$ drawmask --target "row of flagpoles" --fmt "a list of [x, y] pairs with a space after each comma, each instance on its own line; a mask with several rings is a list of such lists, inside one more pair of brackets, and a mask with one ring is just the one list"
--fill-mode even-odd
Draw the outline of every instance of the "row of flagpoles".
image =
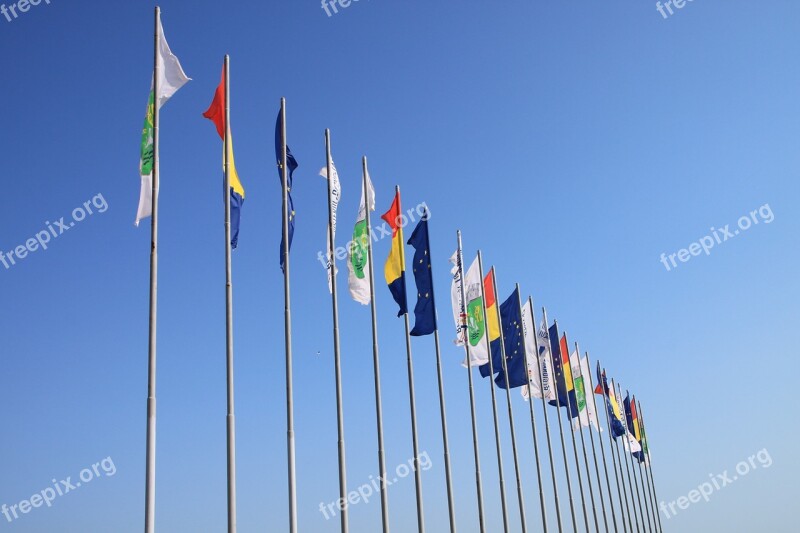
[[[545, 486], [533, 400], [541, 399], [557, 531], [602, 531], [621, 531], [662, 531], [641, 405], [627, 393], [620, 407], [621, 390], [596, 362], [597, 385], [592, 382], [588, 351], [582, 358], [577, 341], [572, 351], [556, 320], [551, 326], [543, 307], [540, 327], [536, 327], [532, 297], [523, 304], [519, 284], [502, 304], [496, 299], [496, 268], [484, 271], [481, 251], [465, 271], [461, 233], [457, 231], [457, 248], [451, 259], [451, 299], [458, 344], [465, 348], [470, 407], [479, 529], [483, 532], [498, 529], [486, 523], [472, 367], [477, 367], [490, 384], [503, 530], [510, 530], [496, 387], [505, 391], [521, 531], [528, 529], [510, 389], [518, 387], [529, 406], [543, 532], [554, 526], [547, 514], [549, 487]], [[413, 451], [418, 532], [425, 530], [411, 337], [433, 335], [435, 351], [450, 532], [456, 533], [456, 509], [452, 480], [438, 322], [434, 296], [427, 211], [406, 243], [400, 190], [397, 186], [391, 208], [381, 217], [392, 230], [392, 244], [384, 269], [385, 280], [404, 320]], [[150, 305], [145, 512], [145, 533], [155, 531], [156, 359], [157, 287], [158, 260], [159, 108], [189, 79], [166, 43], [157, 7], [155, 11], [155, 50], [153, 80], [142, 137], [140, 171], [142, 184], [136, 222], [151, 217]], [[205, 117], [213, 122], [223, 142], [226, 290], [228, 532], [236, 532], [236, 486], [231, 252], [237, 246], [240, 214], [245, 194], [235, 166], [230, 125], [230, 94], [229, 57], [225, 56], [222, 78]], [[280, 264], [284, 275], [289, 531], [297, 531], [291, 327], [290, 255], [295, 213], [291, 193], [293, 174], [298, 165], [286, 142], [286, 99], [282, 99], [275, 132], [275, 151], [282, 191], [282, 229]], [[379, 476], [386, 479], [371, 217], [376, 205], [366, 157], [362, 158], [362, 194], [347, 264], [349, 291], [354, 300], [371, 308]], [[328, 205], [327, 268], [332, 307], [337, 416], [340, 501], [347, 501], [346, 460], [335, 255], [336, 213], [342, 187], [331, 155], [330, 130], [325, 131], [326, 166], [319, 172], [327, 181]], [[570, 517], [563, 516], [547, 405], [556, 407]], [[418, 297], [414, 310], [415, 324], [411, 329], [407, 303], [405, 271], [405, 243], [414, 248], [412, 264]], [[603, 398], [612, 474], [609, 469], [603, 435], [594, 397], [596, 393]], [[390, 531], [387, 484], [380, 483], [382, 531]], [[562, 408], [566, 410], [572, 453], [568, 453], [562, 421]], [[340, 506], [341, 532], [349, 531], [348, 506]], [[592, 474], [584, 427], [588, 428], [595, 479]], [[597, 432], [602, 470], [593, 433]], [[572, 469], [579, 485], [573, 487]], [[581, 465], [577, 432], [583, 459]]]

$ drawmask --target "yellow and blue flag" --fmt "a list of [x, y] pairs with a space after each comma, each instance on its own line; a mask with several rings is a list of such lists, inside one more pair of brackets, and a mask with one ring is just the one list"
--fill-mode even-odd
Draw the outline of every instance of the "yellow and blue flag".
[[415, 249], [412, 268], [417, 288], [417, 302], [414, 309], [415, 324], [409, 335], [413, 336], [422, 336], [432, 334], [437, 328], [434, 294], [430, 257], [430, 252], [428, 226], [428, 213], [426, 209], [424, 214], [407, 243]]
[[404, 242], [402, 228], [400, 222], [402, 210], [399, 191], [398, 190], [389, 210], [380, 217], [388, 223], [392, 231], [392, 243], [390, 253], [385, 264], [384, 272], [386, 281], [395, 301], [399, 305], [398, 317], [407, 314], [407, 303], [405, 275]]
[[556, 392], [558, 396], [558, 403], [553, 400], [549, 400], [551, 405], [558, 405], [567, 408], [570, 418], [574, 418], [579, 416], [579, 410], [572, 375], [566, 334], [559, 339], [559, 335], [557, 325], [555, 324], [549, 328], [549, 337], [552, 354], [553, 370], [556, 382]]
[[614, 394], [608, 384], [605, 370], [601, 370], [599, 361], [596, 368], [598, 383], [595, 390], [595, 394], [599, 394], [604, 397], [611, 427], [611, 433], [614, 438], [624, 435], [625, 431], [624, 425], [622, 424], [620, 411]]

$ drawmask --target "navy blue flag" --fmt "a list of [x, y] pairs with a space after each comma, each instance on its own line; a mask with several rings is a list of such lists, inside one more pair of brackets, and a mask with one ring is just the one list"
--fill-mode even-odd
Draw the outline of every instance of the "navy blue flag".
[[[634, 419], [633, 414], [631, 408], [631, 400], [628, 392], [626, 390], [626, 396], [623, 402], [627, 426], [630, 433], [636, 438], [635, 431]], [[640, 463], [644, 461], [644, 455], [642, 451], [637, 452], [633, 452], [630, 454], [640, 462]]]
[[[568, 384], [565, 378], [564, 364], [569, 364], [569, 353], [562, 354], [563, 351], [560, 342], [557, 325], [553, 324], [548, 330], [551, 350], [551, 357], [553, 365], [553, 373], [557, 385], [556, 390], [558, 397], [558, 403], [554, 400], [549, 401], [550, 405], [567, 408], [570, 418], [574, 418], [579, 416], [579, 412], [576, 397], [574, 391], [574, 384]], [[569, 374], [571, 377], [571, 370]]]
[[434, 299], [432, 273], [431, 269], [427, 209], [407, 243], [413, 247], [415, 251], [412, 264], [414, 277], [417, 288], [418, 298], [414, 310], [415, 324], [409, 335], [414, 336], [422, 336], [432, 334], [437, 328]]
[[598, 384], [595, 391], [596, 394], [602, 394], [605, 400], [605, 403], [611, 425], [611, 433], [614, 438], [624, 435], [625, 431], [621, 421], [616, 415], [609, 396], [609, 389], [605, 370], [601, 370], [600, 366], [598, 361], [596, 370], [598, 379]]
[[[509, 297], [501, 304], [500, 309], [502, 328], [506, 359], [506, 368], [508, 375], [509, 387], [514, 388], [527, 385], [527, 369], [522, 328], [522, 320], [520, 312], [518, 292], [516, 288]], [[506, 376], [503, 370], [501, 361], [499, 372], [495, 379], [495, 383], [502, 389], [506, 389]]]
[[[287, 144], [286, 148], [288, 172], [287, 175], [287, 185], [288, 235], [289, 239], [288, 250], [290, 250], [293, 239], [295, 218], [295, 213], [291, 193], [293, 178], [293, 172], [299, 166]], [[282, 165], [282, 148], [284, 143], [282, 121], [282, 113], [279, 111], [276, 122], [275, 137], [275, 149], [280, 183], [283, 184]], [[280, 256], [280, 266], [283, 272], [285, 268], [284, 261], [284, 240], [282, 231], [281, 235]]]

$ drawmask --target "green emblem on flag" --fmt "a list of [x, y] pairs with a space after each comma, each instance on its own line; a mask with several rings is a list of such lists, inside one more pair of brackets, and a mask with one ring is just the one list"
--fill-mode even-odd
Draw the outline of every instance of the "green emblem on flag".
[[583, 375], [574, 380], [578, 410], [583, 411], [586, 407], [586, 398], [585, 393]]
[[469, 302], [467, 310], [468, 321], [468, 336], [471, 347], [477, 346], [485, 334], [485, 324], [483, 312], [483, 300], [479, 297]]
[[146, 115], [142, 132], [141, 145], [140, 175], [147, 176], [152, 174], [154, 155], [153, 123], [154, 111], [154, 94], [151, 90], [149, 98]]
[[359, 279], [365, 279], [365, 268], [368, 258], [368, 249], [369, 238], [365, 219], [357, 222], [354, 228], [353, 237], [351, 244], [350, 255], [350, 259], [355, 276]]

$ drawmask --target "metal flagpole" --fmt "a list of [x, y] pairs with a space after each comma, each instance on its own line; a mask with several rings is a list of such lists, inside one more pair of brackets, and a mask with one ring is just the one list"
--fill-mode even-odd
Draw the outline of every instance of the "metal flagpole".
[[[573, 405], [569, 395], [567, 392], [568, 408], [568, 420], [576, 467], [579, 484], [579, 489], [582, 506], [582, 510], [587, 533], [590, 529], [584, 491], [582, 481], [582, 477], [579, 458], [577, 450], [576, 439], [575, 439], [572, 413]], [[567, 364], [571, 366], [569, 350], [567, 345]], [[578, 424], [580, 425], [579, 415], [578, 418]], [[553, 322], [557, 325], [557, 319]], [[573, 389], [574, 387], [574, 376], [573, 378]], [[563, 335], [567, 335], [565, 331]]]
[[[602, 482], [598, 465], [593, 433], [590, 428], [589, 432], [595, 463], [595, 468], [597, 476], [600, 493], [600, 497], [603, 511], [603, 515], [606, 531], [609, 531], [609, 527], [606, 510], [603, 501]], [[608, 495], [611, 506], [612, 517], [615, 533], [617, 530], [617, 526], [611, 491], [610, 481], [608, 477], [607, 467], [604, 449], [603, 447], [602, 438], [599, 438], [600, 442], [605, 475], [606, 476]], [[597, 408], [594, 396], [594, 388], [591, 376], [591, 366], [588, 352], [586, 352], [587, 367], [590, 371], [587, 377], [588, 381], [588, 389], [587, 401], [590, 396], [594, 408], [595, 416], [597, 417]], [[597, 418], [598, 426], [596, 430], [600, 431], [599, 418]], [[605, 404], [602, 406], [605, 408]]]
[[[634, 459], [632, 449], [628, 435], [631, 434], [632, 428], [629, 428], [627, 424], [627, 415], [625, 412], [624, 423], [627, 431], [626, 440], [623, 442], [628, 444], [628, 448], [625, 460], [630, 462], [630, 469], [632, 473], [628, 473], [636, 492], [636, 500], [634, 500], [634, 511], [636, 511], [636, 504], [638, 504], [638, 519], [641, 524], [641, 528], [645, 529], [644, 513], [639, 488], [638, 480], [634, 463]], [[621, 398], [621, 386], [618, 386], [619, 396]], [[631, 490], [631, 497], [633, 501], [633, 487]]]
[[227, 459], [228, 481], [228, 533], [235, 533], [237, 528], [236, 523], [236, 482], [235, 449], [234, 387], [233, 358], [232, 276], [230, 210], [230, 162], [228, 157], [230, 146], [230, 109], [229, 56], [225, 55], [225, 61], [225, 157], [224, 161], [225, 179], [224, 196], [225, 218], [224, 225], [225, 245], [226, 281], [226, 335], [227, 397]]
[[155, 8], [155, 33], [153, 89], [154, 100], [153, 107], [153, 156], [151, 194], [151, 243], [150, 266], [149, 311], [148, 371], [147, 421], [146, 438], [146, 479], [145, 502], [145, 533], [153, 533], [155, 529], [155, 496], [156, 420], [156, 341], [157, 307], [158, 247], [158, 204], [159, 182], [159, 107], [158, 103], [159, 79], [159, 32], [160, 6]]
[[657, 511], [648, 479], [646, 479], [646, 468], [642, 466], [642, 462], [646, 462], [647, 458], [645, 452], [645, 447], [643, 443], [646, 442], [644, 438], [644, 432], [640, 415], [638, 414], [639, 406], [634, 395], [631, 399], [633, 408], [637, 414], [637, 418], [640, 434], [640, 443], [642, 446], [642, 453], [643, 461], [638, 462], [639, 471], [642, 488], [642, 494], [648, 509], [648, 522], [652, 531], [658, 531], [658, 524], [656, 515]]
[[[615, 448], [614, 443], [613, 431], [610, 422], [609, 410], [607, 402], [611, 402], [606, 389], [607, 380], [606, 383], [599, 383], [603, 392], [603, 407], [606, 415], [607, 427], [610, 445], [610, 453], [612, 460], [620, 506], [621, 520], [624, 532], [627, 533], [627, 525], [625, 519], [625, 510], [626, 506], [623, 504], [622, 487], [617, 466], [617, 459], [614, 452]], [[602, 446], [602, 439], [601, 441], [601, 450], [605, 459], [604, 450]], [[613, 498], [612, 500], [612, 514], [613, 512]], [[609, 491], [612, 491], [609, 484]], [[600, 366], [599, 359], [597, 365]], [[616, 519], [615, 521], [615, 530], [616, 528]], [[607, 481], [609, 480], [607, 474]]]
[[[640, 465], [642, 472], [642, 477], [647, 487], [648, 495], [650, 499], [654, 526], [657, 531], [661, 530], [660, 517], [656, 500], [654, 494], [651, 481], [652, 481], [648, 468], [650, 462], [649, 459], [649, 454], [645, 451], [645, 447], [643, 444], [643, 449], [645, 460], [644, 468]], [[643, 437], [643, 441], [646, 445], [646, 435], [643, 426], [639, 402], [637, 400], [637, 416], [639, 420], [640, 427]]]
[[[424, 522], [422, 493], [421, 474], [419, 466], [419, 456], [414, 383], [413, 367], [410, 336], [410, 328], [407, 308], [404, 314], [404, 319], [406, 343], [408, 380], [411, 416], [414, 463], [415, 482], [418, 531], [421, 533], [425, 531]], [[404, 241], [400, 248], [401, 252], [402, 270], [405, 271]], [[398, 199], [398, 212], [402, 213], [401, 204], [399, 199], [400, 191], [399, 186], [395, 186], [396, 192]]]
[[[622, 458], [620, 454], [619, 446], [619, 442], [615, 439], [613, 443], [613, 449], [616, 453], [616, 457], [619, 470], [619, 476], [618, 483], [625, 501], [625, 512], [627, 516], [627, 524], [632, 532], [634, 529], [634, 523], [631, 517], [630, 506], [628, 499], [628, 492], [625, 485], [625, 481]], [[612, 383], [609, 387], [613, 389], [613, 380]], [[616, 396], [616, 392], [614, 392], [615, 398]], [[621, 437], [625, 438], [624, 435]]]
[[[652, 469], [652, 463], [650, 459], [649, 446], [648, 447], [648, 451], [646, 456], [647, 460], [647, 465], [646, 472], [648, 472], [653, 495], [655, 508], [657, 509], [657, 505], [658, 499], [656, 490], [656, 486], [654, 480], [654, 475]], [[643, 419], [643, 414], [640, 403], [638, 403], [638, 412], [640, 420], [643, 428], [645, 425]], [[663, 532], [660, 513], [656, 512], [656, 516], [658, 517], [658, 522], [659, 530]], [[646, 429], [645, 431], [645, 439], [646, 437]]]
[[[541, 471], [537, 434], [533, 404], [534, 398], [530, 381], [530, 373], [528, 369], [527, 348], [523, 331], [523, 352], [525, 359], [525, 366], [528, 377], [527, 382], [528, 400], [530, 411], [537, 475], [541, 511], [543, 527], [543, 532], [547, 533], [548, 529], [546, 513], [546, 507], [544, 490]], [[518, 282], [515, 287], [518, 297], [518, 307], [520, 316], [524, 318], [519, 285]], [[534, 338], [536, 335], [536, 326], [534, 318], [532, 315], [533, 308], [531, 304], [531, 315], [530, 320]], [[537, 355], [536, 364], [538, 364], [538, 348], [536, 351]]]
[[[652, 524], [650, 518], [649, 506], [644, 488], [640, 483], [639, 476], [637, 476], [636, 468], [637, 464], [640, 464], [638, 459], [631, 454], [631, 464], [637, 492], [637, 499], [639, 503], [643, 529], [645, 525], [645, 516], [647, 520], [648, 531], [652, 531]], [[635, 406], [631, 408], [631, 404], [629, 399], [629, 406], [632, 414], [635, 410]], [[635, 439], [636, 439], [635, 428], [630, 428]], [[626, 388], [626, 397], [630, 399], [630, 393]]]
[[[591, 472], [588, 459], [583, 431], [583, 426], [580, 420], [580, 416], [578, 416], [578, 423], [587, 477], [592, 507], [595, 530], [599, 532], [599, 525], [591, 477]], [[575, 348], [577, 356], [577, 363], [578, 377], [582, 377], [582, 369], [580, 363], [580, 352], [578, 344], [576, 340], [575, 344]], [[581, 380], [584, 385], [584, 409], [586, 409], [587, 423], [589, 423], [588, 412], [588, 405], [586, 397], [585, 380]], [[580, 406], [578, 406], [579, 413], [580, 415]], [[599, 483], [599, 476], [598, 478], [598, 485]], [[601, 507], [602, 505], [602, 498], [601, 500]]]
[[[335, 256], [335, 220], [332, 175], [333, 177], [333, 165], [331, 156], [330, 135], [330, 129], [325, 129], [328, 211], [329, 267], [329, 275], [331, 279], [331, 290], [333, 325], [334, 357], [336, 388], [338, 444], [339, 486], [341, 502], [347, 499], [346, 464], [342, 389], [338, 309]], [[342, 533], [349, 532], [347, 506], [343, 506], [340, 510], [341, 529]], [[335, 198], [338, 205], [339, 198]]]
[[[492, 282], [495, 295], [495, 305], [500, 336], [502, 368], [505, 378], [507, 403], [512, 444], [512, 451], [514, 462], [516, 480], [522, 533], [526, 533], [527, 529], [524, 500], [518, 458], [510, 392], [506, 357], [505, 342], [503, 330], [502, 317], [500, 313], [500, 306], [497, 293], [496, 270], [492, 267]], [[494, 376], [490, 376], [490, 381], [494, 381]]]
[[[533, 315], [533, 306], [532, 297], [529, 295], [529, 302], [531, 309], [532, 315], [531, 319], [534, 324], [534, 336], [537, 359], [542, 406], [545, 422], [550, 466], [554, 491], [554, 495], [559, 533], [563, 531], [557, 483], [555, 469], [555, 465], [551, 442], [545, 390], [544, 386], [543, 369], [544, 367], [540, 359], [541, 353], [539, 346], [538, 329], [535, 318]], [[547, 323], [545, 316], [545, 327]], [[548, 388], [551, 386], [549, 382]]]
[[292, 358], [291, 325], [290, 273], [289, 234], [288, 189], [286, 106], [286, 98], [281, 98], [282, 151], [281, 155], [282, 191], [283, 242], [285, 318], [285, 342], [286, 376], [287, 418], [287, 443], [289, 522], [289, 533], [297, 533], [296, 483], [294, 426], [293, 391]]
[[[447, 424], [445, 399], [443, 389], [443, 382], [438, 324], [438, 317], [436, 312], [435, 297], [435, 292], [432, 285], [431, 290], [431, 301], [434, 311], [434, 337], [439, 398], [442, 430], [443, 448], [445, 469], [446, 483], [450, 529], [451, 533], [456, 533], [456, 527], [455, 508], [453, 495]], [[429, 256], [429, 265], [432, 270], [432, 257]]]
[[367, 157], [362, 157], [362, 176], [365, 201], [365, 208], [368, 244], [367, 248], [368, 256], [372, 328], [374, 380], [377, 424], [378, 444], [378, 450], [381, 503], [381, 510], [383, 533], [389, 533], [388, 495], [386, 481], [386, 472], [384, 446], [379, 356], [376, 311], [376, 298], [374, 278], [372, 234], [370, 215], [372, 201], [369, 197], [370, 191], [367, 181], [368, 172], [367, 167]]
[[480, 467], [478, 436], [472, 372], [472, 361], [471, 346], [469, 340], [469, 335], [466, 317], [466, 308], [467, 304], [464, 283], [464, 274], [461, 232], [457, 230], [457, 267], [460, 284], [461, 308], [460, 310], [461, 314], [462, 326], [464, 334], [464, 344], [466, 348], [467, 358], [467, 367], [468, 381], [472, 427], [474, 458], [476, 473], [476, 481], [477, 497], [480, 532], [485, 533], [485, 526], [482, 481]]
[[486, 327], [485, 333], [490, 371], [489, 381], [492, 401], [496, 446], [498, 465], [502, 513], [504, 526], [504, 531], [507, 533], [509, 528], [504, 478], [499, 426], [498, 420], [495, 389], [493, 381], [494, 373], [493, 360], [491, 346], [489, 338], [488, 319], [488, 313], [486, 303], [484, 276], [482, 264], [482, 255], [480, 249], [477, 253], [478, 257], [482, 301], [482, 310]]
[[[629, 448], [629, 444], [627, 441], [627, 426], [625, 418], [625, 414], [624, 411], [621, 415], [621, 421], [625, 432], [622, 437], [624, 439], [621, 452], [625, 462], [625, 471], [627, 474], [628, 480], [628, 491], [630, 494], [630, 504], [633, 508], [631, 527], [636, 526], [637, 531], [641, 531], [638, 516], [636, 512], [636, 503], [634, 499], [633, 484], [632, 484], [628, 458], [628, 452], [625, 450]], [[614, 392], [619, 402], [619, 398], [621, 398], [621, 391], [618, 391], [614, 380], [612, 377], [612, 387], [614, 388]]]
[[[561, 407], [558, 389], [558, 378], [556, 375], [556, 388], [555, 395], [556, 399], [557, 415], [561, 440], [562, 455], [564, 459], [565, 475], [567, 482], [571, 516], [574, 532], [578, 531], [577, 521], [574, 506], [574, 500], [571, 487], [570, 472], [568, 466], [568, 460], [563, 431], [563, 425], [560, 411]], [[552, 346], [548, 335], [547, 341], [549, 348], [551, 359], [553, 355]], [[546, 310], [543, 306], [543, 317], [546, 325], [548, 324]]]

